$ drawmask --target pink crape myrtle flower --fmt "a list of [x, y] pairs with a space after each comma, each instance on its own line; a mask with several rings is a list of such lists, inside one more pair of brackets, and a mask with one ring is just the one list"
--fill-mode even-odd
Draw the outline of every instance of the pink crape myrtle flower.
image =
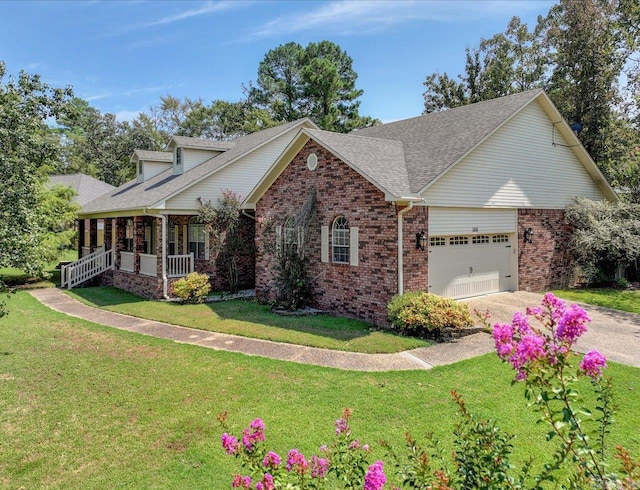
[[264, 432], [265, 426], [262, 420], [258, 418], [252, 421], [249, 428], [244, 429], [243, 432], [242, 442], [245, 447], [248, 451], [252, 450], [257, 442], [264, 441]]
[[348, 434], [350, 433], [350, 429], [347, 420], [343, 418], [336, 420], [335, 424], [336, 430], [335, 429], [336, 435], [344, 434]]
[[493, 328], [493, 336], [497, 352], [501, 359], [507, 359], [512, 353], [514, 349], [513, 340], [514, 329], [513, 329], [512, 325], [506, 324], [500, 324], [496, 323]]
[[221, 437], [222, 445], [226, 452], [231, 455], [236, 454], [239, 446], [237, 439], [233, 436], [226, 433], [223, 433]]
[[330, 464], [329, 460], [324, 458], [320, 458], [314, 455], [311, 461], [311, 478], [324, 478], [328, 473]]
[[262, 481], [256, 483], [255, 490], [274, 490], [276, 489], [273, 476], [267, 473], [263, 477]]
[[232, 482], [232, 488], [235, 488], [250, 489], [252, 484], [252, 480], [250, 476], [242, 476], [238, 474], [236, 474]]
[[584, 309], [573, 303], [569, 308], [564, 311], [558, 321], [555, 333], [555, 337], [560, 340], [572, 343], [588, 330], [585, 324], [591, 320]]
[[607, 367], [606, 363], [606, 359], [598, 350], [592, 350], [587, 352], [580, 363], [579, 367], [580, 371], [589, 376], [595, 379], [599, 378], [602, 374], [602, 369]]
[[369, 466], [366, 474], [365, 474], [363, 490], [381, 490], [384, 486], [386, 482], [386, 476], [383, 470], [383, 465], [382, 461], [377, 461], [377, 462]]
[[281, 460], [280, 456], [276, 453], [272, 451], [269, 451], [265, 456], [262, 462], [263, 466], [273, 468], [278, 466], [281, 464]]
[[549, 292], [544, 295], [542, 302], [543, 307], [550, 309], [552, 318], [554, 321], [558, 321], [562, 316], [565, 310], [566, 306], [566, 302], [556, 297], [551, 293]]
[[290, 472], [293, 471], [298, 474], [302, 475], [307, 471], [309, 464], [302, 453], [297, 449], [291, 449], [288, 454], [286, 469]]

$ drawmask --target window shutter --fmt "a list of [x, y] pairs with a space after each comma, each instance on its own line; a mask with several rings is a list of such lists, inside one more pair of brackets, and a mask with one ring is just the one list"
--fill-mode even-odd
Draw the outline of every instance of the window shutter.
[[209, 238], [209, 232], [205, 230], [204, 235], [205, 257], [204, 257], [207, 261], [210, 257], [210, 253]]
[[321, 262], [329, 262], [329, 226], [321, 226]]
[[359, 266], [359, 227], [350, 227], [350, 266]]

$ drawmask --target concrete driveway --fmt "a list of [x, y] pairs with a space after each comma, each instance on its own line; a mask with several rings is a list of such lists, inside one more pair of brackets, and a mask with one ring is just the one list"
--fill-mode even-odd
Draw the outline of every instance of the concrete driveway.
[[[579, 303], [587, 312], [592, 321], [588, 325], [588, 332], [577, 341], [575, 350], [584, 353], [593, 349], [599, 350], [607, 359], [640, 368], [640, 315], [594, 306]], [[540, 306], [543, 294], [520, 292], [501, 293], [472, 298], [462, 301], [468, 304], [473, 316], [474, 308], [480, 311], [490, 310], [491, 315], [491, 325], [497, 322], [504, 323], [510, 323], [513, 315], [516, 311], [525, 311], [527, 307]]]

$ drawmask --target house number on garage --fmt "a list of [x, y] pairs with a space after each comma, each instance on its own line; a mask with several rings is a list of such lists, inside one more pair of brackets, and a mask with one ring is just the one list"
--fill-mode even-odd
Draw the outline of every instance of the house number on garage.
[[479, 228], [477, 227], [472, 227], [472, 232], [478, 232], [479, 230]]

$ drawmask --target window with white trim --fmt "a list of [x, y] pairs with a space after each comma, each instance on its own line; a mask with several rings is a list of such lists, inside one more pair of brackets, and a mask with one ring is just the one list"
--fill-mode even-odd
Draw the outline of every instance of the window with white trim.
[[297, 231], [295, 227], [295, 223], [293, 218], [288, 218], [285, 222], [283, 230], [283, 242], [286, 252], [290, 252], [294, 253], [297, 251], [298, 243], [298, 237]]
[[469, 240], [468, 241], [468, 237], [464, 236], [455, 236], [449, 238], [449, 245], [467, 245]]
[[201, 259], [206, 259], [206, 238], [204, 225], [199, 217], [194, 217], [189, 221], [188, 230], [188, 242], [189, 252], [194, 254], [194, 258]]
[[177, 149], [176, 147], [176, 166], [180, 167], [182, 164], [182, 148], [178, 147]]
[[134, 223], [132, 219], [127, 219], [125, 223], [125, 235], [123, 241], [123, 247], [125, 252], [133, 252], [134, 238]]
[[492, 239], [493, 243], [509, 243], [509, 236], [505, 234], [500, 234], [498, 235], [493, 235]]
[[443, 237], [430, 237], [429, 244], [429, 246], [433, 247], [440, 246], [446, 246], [446, 239]]
[[344, 216], [339, 216], [334, 219], [332, 226], [332, 254], [333, 262], [340, 263], [350, 263], [350, 233], [348, 221]]
[[176, 245], [177, 239], [177, 227], [174, 222], [170, 220], [168, 223], [168, 255], [176, 255], [177, 249]]
[[472, 237], [472, 244], [486, 244], [490, 243], [490, 237], [487, 235], [477, 235]]

